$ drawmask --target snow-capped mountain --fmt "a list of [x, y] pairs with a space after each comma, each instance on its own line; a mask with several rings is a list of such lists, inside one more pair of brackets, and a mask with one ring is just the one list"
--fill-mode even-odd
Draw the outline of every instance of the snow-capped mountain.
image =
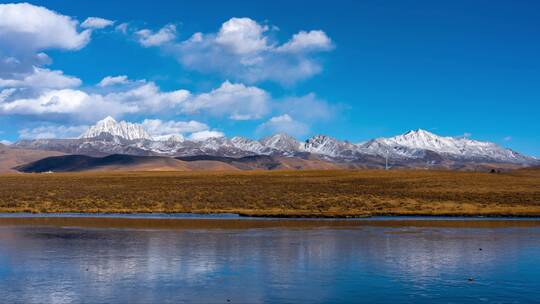
[[500, 161], [521, 162], [530, 160], [531, 158], [522, 155], [510, 149], [504, 148], [490, 142], [485, 142], [473, 140], [463, 137], [445, 137], [437, 135], [422, 129], [410, 131], [404, 134], [393, 137], [376, 139], [365, 144], [359, 147], [365, 149], [370, 152], [381, 155], [388, 152], [391, 156], [406, 157], [422, 157], [425, 151], [431, 151], [454, 158], [461, 158], [473, 160], [477, 160], [488, 159]]
[[152, 140], [152, 138], [140, 124], [131, 123], [123, 121], [118, 122], [112, 117], [109, 116], [104, 119], [98, 122], [79, 137], [80, 138], [94, 138], [98, 137], [102, 134], [107, 133], [111, 135], [120, 137], [128, 140], [145, 139]]
[[486, 163], [508, 163], [526, 165], [539, 164], [539, 160], [489, 142], [478, 141], [462, 137], [444, 137], [419, 129], [389, 138], [376, 138], [363, 143], [355, 144], [323, 135], [318, 135], [301, 142], [286, 134], [280, 133], [258, 140], [254, 140], [241, 137], [228, 138], [224, 137], [211, 138], [196, 141], [184, 138], [180, 133], [152, 138], [142, 125], [123, 121], [117, 122], [110, 116], [90, 128], [77, 139], [53, 139], [23, 140], [15, 143], [13, 147], [57, 151], [74, 154], [99, 155], [114, 154], [185, 156], [205, 155], [231, 157], [240, 157], [254, 155], [262, 155], [296, 157], [306, 157], [310, 155], [332, 162], [365, 163], [381, 166], [387, 157], [392, 163], [402, 166], [424, 164], [430, 167], [443, 164]]
[[278, 133], [271, 136], [261, 139], [260, 142], [263, 146], [275, 152], [285, 155], [294, 155], [294, 153], [298, 152], [303, 150], [303, 144], [294, 138], [284, 133]]
[[323, 135], [318, 135], [308, 139], [304, 142], [301, 148], [303, 151], [332, 157], [338, 157], [347, 158], [352, 157], [359, 152], [359, 147], [346, 141], [340, 141], [334, 138]]
[[255, 154], [269, 154], [270, 150], [270, 148], [265, 146], [259, 141], [236, 136], [231, 139], [231, 142], [234, 147], [239, 149], [245, 151], [251, 152]]

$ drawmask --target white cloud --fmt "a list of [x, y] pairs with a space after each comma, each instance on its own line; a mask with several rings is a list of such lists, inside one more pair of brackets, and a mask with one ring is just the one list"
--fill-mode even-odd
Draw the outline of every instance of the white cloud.
[[224, 133], [217, 131], [210, 131], [206, 130], [208, 131], [203, 131], [192, 133], [189, 138], [192, 140], [197, 141], [203, 141], [210, 138], [217, 138], [226, 136], [224, 134]]
[[66, 89], [60, 90], [45, 90], [39, 96], [35, 97], [22, 98], [0, 103], [0, 114], [8, 115], [13, 114], [40, 116], [41, 119], [54, 118], [67, 116], [79, 120], [90, 121], [109, 115], [119, 115], [127, 113], [133, 113], [140, 110], [136, 104], [123, 103], [113, 99], [109, 99], [98, 94], [88, 94], [80, 90]]
[[80, 32], [77, 29], [78, 22], [70, 17], [65, 16], [41, 6], [36, 6], [26, 3], [21, 3], [17, 4], [0, 4], [0, 47], [14, 49], [37, 50], [53, 48], [72, 50], [79, 49], [85, 46], [90, 40], [91, 31], [87, 30]]
[[119, 25], [115, 27], [115, 30], [124, 34], [128, 34], [127, 33], [129, 26], [129, 24], [127, 23], [123, 23], [119, 24]]
[[[51, 57], [41, 51], [50, 49], [71, 50], [79, 50], [88, 44], [91, 38], [92, 29], [80, 30], [78, 21], [73, 18], [48, 9], [44, 7], [25, 3], [16, 4], [0, 4], [0, 87], [6, 87], [29, 88], [35, 92], [42, 88], [57, 89], [77, 87], [81, 84], [81, 80], [76, 77], [66, 75], [61, 71], [43, 68], [43, 66], [52, 63]], [[92, 18], [87, 19], [89, 23]]]
[[75, 138], [88, 129], [88, 126], [84, 125], [76, 126], [52, 125], [47, 125], [34, 128], [26, 128], [19, 131], [19, 137], [22, 139], [41, 139], [64, 138]]
[[511, 136], [507, 136], [502, 139], [507, 142], [512, 140], [513, 138]]
[[196, 113], [218, 117], [226, 117], [235, 120], [257, 119], [268, 113], [270, 97], [267, 92], [259, 88], [225, 82], [218, 88], [207, 93], [197, 94], [191, 94], [188, 90], [161, 91], [155, 83], [141, 81], [126, 89], [105, 94], [92, 94], [81, 90], [67, 89], [56, 90], [46, 89], [35, 96], [28, 96], [15, 99], [13, 89], [0, 91], [0, 96], [3, 100], [0, 104], [0, 114], [9, 115], [17, 114], [39, 116], [43, 119], [64, 119], [68, 117], [76, 120], [89, 121], [109, 115], [117, 117], [126, 114], [142, 113], [169, 114], [192, 114]]
[[10, 88], [8, 89], [4, 89], [1, 91], [0, 92], [0, 103], [4, 101], [11, 96], [18, 90], [14, 88]]
[[5, 140], [0, 140], [0, 144], [6, 145], [10, 145], [13, 143], [11, 141]]
[[227, 116], [231, 119], [236, 120], [247, 120], [260, 118], [268, 112], [268, 104], [270, 100], [269, 94], [265, 91], [256, 87], [249, 87], [242, 84], [235, 84], [225, 81], [219, 88], [215, 89], [208, 93], [205, 93], [195, 96], [187, 101], [183, 107], [184, 112], [191, 113], [204, 112], [214, 116]]
[[113, 25], [115, 21], [97, 17], [88, 17], [81, 25], [82, 28], [95, 29], [101, 29]]
[[146, 119], [141, 123], [145, 129], [150, 135], [154, 136], [177, 135], [187, 133], [191, 133], [205, 131], [209, 130], [209, 127], [205, 124], [194, 120], [188, 121], [165, 121], [158, 119]]
[[44, 65], [48, 65], [52, 63], [52, 59], [46, 54], [42, 52], [35, 54], [35, 56], [34, 56], [37, 62], [37, 64]]
[[18, 87], [45, 88], [56, 89], [76, 87], [81, 85], [81, 80], [76, 77], [64, 75], [62, 71], [55, 70], [51, 70], [44, 68], [33, 67], [33, 72], [29, 74], [23, 74], [20, 79], [6, 79], [0, 78], [0, 87], [9, 87], [13, 88]]
[[138, 37], [139, 43], [144, 47], [159, 46], [171, 41], [175, 39], [176, 35], [176, 26], [173, 24], [169, 24], [161, 28], [158, 32], [154, 32], [148, 29], [144, 29], [140, 30], [135, 33]]
[[249, 18], [232, 18], [224, 23], [223, 23], [215, 39], [216, 43], [220, 44], [229, 49], [233, 52], [239, 54], [245, 54], [262, 51], [269, 48], [267, 44], [267, 38], [262, 34], [269, 29], [265, 26], [261, 26], [255, 21]]
[[[223, 82], [219, 87], [207, 92], [193, 94], [187, 90], [162, 91], [154, 82], [148, 82], [144, 80], [132, 81], [126, 75], [106, 76], [96, 85], [101, 88], [117, 85], [130, 84], [109, 89], [95, 92], [72, 88], [81, 85], [81, 79], [65, 75], [60, 71], [56, 71], [43, 68], [34, 67], [33, 72], [20, 79], [0, 79], [0, 88], [7, 88], [0, 91], [0, 115], [20, 115], [37, 117], [44, 121], [56, 122], [68, 120], [82, 122], [90, 122], [108, 115], [119, 117], [129, 114], [193, 114], [237, 120], [246, 120], [261, 119], [275, 109], [271, 95], [264, 90], [254, 86], [248, 86], [241, 83]], [[308, 106], [313, 114], [320, 111], [314, 103], [301, 103], [300, 106]], [[284, 107], [279, 109], [278, 113], [296, 114], [291, 107]], [[194, 130], [188, 133], [209, 130], [206, 125], [206, 129]], [[35, 90], [24, 90], [30, 86]]]
[[252, 83], [269, 80], [284, 84], [291, 84], [310, 77], [321, 72], [323, 68], [315, 56], [316, 53], [330, 51], [333, 47], [331, 40], [323, 31], [318, 30], [306, 32], [302, 31], [293, 36], [289, 41], [282, 45], [272, 43], [268, 31], [268, 26], [264, 26], [249, 18], [232, 18], [223, 24], [218, 32], [209, 34], [195, 33], [190, 39], [166, 48], [176, 55], [179, 62], [186, 68], [207, 73], [219, 73], [228, 78]]
[[267, 121], [262, 124], [257, 128], [257, 132], [265, 134], [281, 132], [286, 133], [290, 135], [297, 136], [303, 136], [309, 133], [309, 129], [308, 125], [298, 121], [294, 120], [289, 114], [284, 114], [279, 116], [275, 116], [271, 118]]
[[326, 33], [320, 30], [315, 30], [307, 32], [302, 31], [294, 35], [291, 40], [281, 46], [276, 50], [286, 52], [298, 52], [321, 51], [328, 51], [333, 48], [333, 44], [330, 38], [326, 34]]
[[102, 79], [98, 84], [99, 87], [104, 87], [116, 85], [121, 84], [125, 84], [129, 83], [129, 80], [127, 76], [125, 75], [121, 75], [119, 76], [107, 76]]
[[134, 88], [124, 91], [111, 93], [103, 96], [105, 100], [117, 102], [115, 103], [130, 105], [137, 108], [137, 112], [151, 113], [155, 113], [175, 111], [179, 111], [184, 103], [190, 98], [191, 94], [188, 90], [178, 90], [166, 92], [161, 91], [155, 83], [151, 82], [143, 82], [142, 84]]
[[83, 104], [90, 99], [89, 95], [81, 91], [68, 89], [62, 90], [48, 90], [42, 95], [36, 98], [29, 98], [19, 99], [1, 104], [0, 105], [0, 111], [10, 114], [31, 114], [38, 113], [36, 114], [51, 113], [67, 113], [76, 112], [80, 107]]

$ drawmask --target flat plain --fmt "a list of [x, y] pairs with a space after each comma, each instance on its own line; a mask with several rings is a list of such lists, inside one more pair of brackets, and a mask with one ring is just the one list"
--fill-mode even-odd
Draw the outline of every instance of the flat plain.
[[540, 169], [530, 169], [501, 173], [413, 170], [338, 170], [191, 172], [103, 172], [36, 174], [0, 174], [0, 212], [30, 212], [43, 213], [60, 212], [103, 213], [176, 213], [180, 212], [197, 213], [234, 213], [257, 216], [312, 217], [349, 217], [383, 215], [511, 216], [540, 216]]

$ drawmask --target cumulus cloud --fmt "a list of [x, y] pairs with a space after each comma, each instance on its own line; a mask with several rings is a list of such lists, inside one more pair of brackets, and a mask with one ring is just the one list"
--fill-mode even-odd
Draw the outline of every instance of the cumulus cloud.
[[5, 140], [0, 140], [0, 144], [6, 145], [10, 145], [13, 143], [11, 141]]
[[326, 34], [326, 33], [320, 30], [314, 30], [309, 32], [301, 31], [293, 36], [291, 40], [276, 49], [279, 51], [284, 52], [298, 52], [321, 51], [328, 51], [332, 49], [333, 45], [331, 40]]
[[77, 138], [81, 134], [89, 128], [85, 125], [75, 126], [53, 125], [46, 125], [33, 128], [26, 128], [19, 131], [19, 138], [24, 139], [42, 139], [65, 138]]
[[210, 138], [218, 138], [226, 136], [224, 134], [224, 133], [217, 131], [212, 131], [206, 130], [208, 131], [203, 131], [192, 133], [189, 138], [190, 139], [196, 141], [203, 141]]
[[231, 119], [236, 120], [247, 120], [260, 118], [268, 112], [268, 104], [270, 100], [269, 94], [265, 91], [259, 88], [246, 86], [242, 84], [237, 84], [226, 81], [219, 88], [215, 89], [208, 93], [205, 93], [195, 96], [187, 101], [183, 108], [185, 113], [193, 113], [204, 112], [214, 116], [227, 116]]
[[103, 99], [116, 102], [120, 104], [130, 105], [133, 107], [137, 108], [137, 112], [151, 113], [155, 113], [175, 111], [179, 111], [184, 103], [191, 97], [191, 93], [184, 89], [165, 92], [160, 90], [160, 88], [153, 82], [142, 82], [141, 84], [133, 88], [123, 91], [116, 92], [104, 95]]
[[0, 87], [9, 87], [14, 88], [19, 87], [46, 88], [55, 89], [77, 87], [81, 85], [81, 80], [76, 77], [66, 75], [61, 71], [55, 70], [51, 70], [44, 68], [33, 67], [33, 71], [29, 74], [25, 73], [18, 77], [18, 75], [13, 75], [14, 79], [6, 79], [0, 78]]
[[144, 47], [159, 46], [171, 41], [175, 39], [176, 35], [176, 26], [173, 24], [168, 24], [156, 32], [154, 32], [148, 29], [144, 29], [140, 30], [135, 33], [138, 38], [138, 42]]
[[267, 121], [260, 125], [257, 129], [257, 133], [267, 134], [283, 132], [294, 136], [303, 136], [309, 133], [309, 126], [304, 123], [294, 120], [289, 114], [284, 114], [279, 116], [275, 116], [271, 118]]
[[317, 53], [330, 51], [334, 47], [332, 41], [322, 30], [302, 31], [296, 34], [287, 42], [281, 45], [270, 40], [268, 26], [262, 25], [249, 18], [231, 18], [222, 25], [218, 32], [208, 34], [196, 33], [190, 38], [167, 48], [173, 52], [184, 67], [201, 72], [212, 73], [220, 73], [228, 78], [253, 83], [268, 80], [284, 84], [291, 84], [322, 72], [322, 67], [316, 55]]
[[8, 115], [12, 114], [38, 116], [45, 121], [50, 117], [55, 118], [64, 118], [68, 117], [80, 120], [89, 121], [108, 115], [121, 115], [127, 113], [133, 113], [139, 111], [138, 106], [133, 104], [119, 102], [118, 100], [110, 99], [98, 94], [88, 94], [80, 90], [66, 89], [60, 90], [44, 90], [41, 94], [36, 97], [30, 97], [11, 100], [0, 103], [0, 114]]
[[48, 9], [44, 7], [26, 3], [0, 4], [0, 87], [27, 87], [34, 90], [43, 88], [54, 89], [78, 87], [82, 82], [78, 78], [66, 75], [61, 71], [50, 70], [42, 67], [52, 63], [51, 58], [42, 51], [53, 49], [68, 50], [79, 50], [88, 44], [91, 38], [92, 29], [102, 26], [110, 20], [95, 17], [89, 18], [81, 25], [82, 31], [79, 27], [79, 22], [73, 18]]
[[220, 29], [216, 37], [215, 42], [229, 49], [231, 52], [239, 54], [246, 54], [258, 52], [268, 49], [267, 38], [263, 34], [268, 30], [268, 26], [262, 26], [255, 21], [249, 18], [232, 18], [225, 22]]
[[105, 94], [89, 93], [81, 90], [69, 89], [46, 89], [34, 96], [19, 97], [14, 95], [13, 89], [0, 91], [0, 114], [9, 115], [13, 114], [38, 116], [42, 119], [64, 119], [68, 118], [77, 120], [90, 121], [109, 115], [117, 117], [127, 114], [199, 114], [217, 117], [227, 117], [234, 120], [259, 119], [268, 112], [271, 97], [268, 93], [260, 88], [225, 82], [218, 88], [206, 93], [194, 94], [186, 90], [163, 91], [153, 82], [133, 82], [133, 86]]
[[145, 119], [142, 123], [143, 126], [148, 133], [153, 136], [163, 136], [178, 135], [187, 133], [191, 133], [205, 131], [209, 130], [209, 126], [204, 123], [192, 120], [190, 121], [165, 121], [158, 119]]
[[119, 76], [107, 76], [102, 79], [98, 84], [99, 87], [104, 87], [116, 85], [121, 84], [125, 84], [129, 83], [129, 80], [127, 76], [125, 75], [121, 75]]
[[77, 111], [83, 103], [84, 104], [91, 97], [84, 92], [76, 90], [65, 89], [63, 90], [48, 90], [42, 95], [35, 98], [24, 98], [0, 104], [0, 109], [3, 113], [12, 114], [31, 114], [35, 113], [39, 114], [48, 113], [68, 113]]
[[73, 50], [79, 49], [85, 46], [90, 40], [91, 30], [85, 30], [81, 32], [77, 31], [78, 21], [70, 17], [65, 16], [41, 6], [36, 6], [26, 3], [19, 3], [17, 4], [0, 4], [0, 46], [3, 48], [34, 50], [49, 49], [51, 48]]
[[88, 17], [81, 25], [82, 28], [93, 29], [102, 29], [106, 27], [114, 25], [114, 21], [102, 18], [96, 17]]

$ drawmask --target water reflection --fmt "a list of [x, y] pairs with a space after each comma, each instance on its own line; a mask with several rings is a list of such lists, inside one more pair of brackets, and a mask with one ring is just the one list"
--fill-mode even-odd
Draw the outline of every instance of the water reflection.
[[0, 227], [0, 298], [7, 303], [70, 303], [74, 302], [97, 303], [176, 303], [180, 302], [231, 303], [303, 302], [307, 303], [328, 302], [431, 303], [435, 300], [446, 302], [532, 302], [540, 297], [540, 283], [535, 279], [540, 270], [540, 228], [456, 229], [432, 228], [385, 228], [369, 227], [350, 229], [257, 229], [233, 230], [145, 230], [8, 227]]

